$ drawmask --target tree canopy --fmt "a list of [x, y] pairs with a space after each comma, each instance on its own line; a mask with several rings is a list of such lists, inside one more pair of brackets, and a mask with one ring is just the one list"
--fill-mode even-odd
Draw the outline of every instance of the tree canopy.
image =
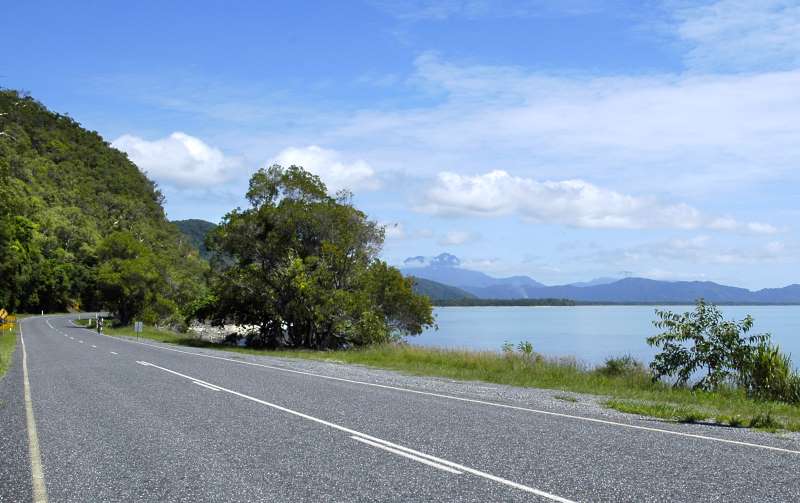
[[342, 192], [330, 197], [323, 182], [316, 176], [297, 166], [283, 167], [275, 165], [252, 175], [247, 196], [251, 207], [230, 212], [208, 238], [209, 249], [222, 259], [214, 259], [206, 312], [216, 325], [229, 322], [252, 327], [249, 344], [272, 347], [340, 348], [387, 341], [399, 336], [417, 334], [434, 322], [429, 298], [412, 293], [413, 281], [377, 258], [384, 239], [384, 229], [352, 205], [350, 193]]
[[[206, 265], [190, 245], [181, 243], [177, 229], [167, 222], [162, 206], [163, 197], [155, 185], [121, 152], [113, 148], [96, 133], [85, 129], [68, 116], [53, 113], [31, 98], [12, 90], [0, 90], [0, 256], [0, 305], [12, 311], [61, 311], [73, 308], [94, 309], [105, 308], [118, 309], [119, 292], [138, 287], [127, 283], [136, 268], [148, 266], [147, 302], [130, 306], [129, 316], [142, 316], [151, 322], [183, 317], [189, 292], [203, 293]], [[115, 255], [123, 242], [136, 257], [121, 258]]]

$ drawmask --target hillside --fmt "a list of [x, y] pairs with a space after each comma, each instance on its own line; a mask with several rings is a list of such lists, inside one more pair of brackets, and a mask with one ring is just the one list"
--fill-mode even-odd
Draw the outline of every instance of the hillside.
[[414, 277], [414, 285], [413, 289], [415, 293], [428, 296], [434, 301], [447, 300], [470, 299], [474, 299], [475, 296], [461, 289], [433, 281], [422, 278], [418, 278]]
[[200, 219], [189, 219], [173, 221], [171, 223], [178, 227], [181, 233], [187, 238], [190, 245], [199, 250], [200, 256], [207, 260], [211, 257], [205, 243], [205, 239], [208, 233], [217, 227], [216, 224]]
[[[95, 132], [86, 130], [70, 117], [52, 112], [33, 99], [11, 90], [1, 90], [0, 95], [0, 305], [19, 311], [61, 311], [71, 308], [93, 309], [100, 306], [120, 308], [122, 312], [146, 316], [150, 320], [170, 318], [178, 313], [180, 306], [188, 306], [194, 297], [203, 292], [202, 273], [206, 265], [191, 247], [180, 242], [175, 227], [168, 223], [162, 207], [163, 197], [155, 185], [121, 152], [113, 148]], [[128, 305], [116, 305], [124, 296]]]

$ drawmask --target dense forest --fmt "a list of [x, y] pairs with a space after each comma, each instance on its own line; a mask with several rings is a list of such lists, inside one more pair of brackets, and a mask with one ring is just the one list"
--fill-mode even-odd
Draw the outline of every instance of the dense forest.
[[207, 266], [192, 246], [181, 242], [177, 229], [167, 221], [162, 207], [163, 197], [155, 185], [121, 152], [111, 147], [97, 133], [85, 130], [70, 117], [51, 112], [32, 98], [13, 90], [1, 90], [0, 95], [0, 305], [12, 311], [63, 311], [69, 309], [95, 309], [105, 305], [125, 318], [136, 314], [149, 321], [180, 318], [198, 292], [204, 292]]

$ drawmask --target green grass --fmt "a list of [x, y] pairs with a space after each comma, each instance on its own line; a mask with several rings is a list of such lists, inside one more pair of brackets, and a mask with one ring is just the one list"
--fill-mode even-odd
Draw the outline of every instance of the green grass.
[[4, 376], [10, 366], [15, 347], [16, 347], [16, 325], [14, 330], [7, 330], [0, 333], [0, 379]]
[[[694, 422], [706, 421], [729, 426], [759, 428], [771, 431], [781, 429], [800, 431], [800, 407], [783, 403], [758, 401], [748, 398], [743, 391], [732, 389], [713, 392], [704, 392], [681, 388], [673, 388], [662, 383], [653, 383], [645, 371], [633, 371], [614, 376], [587, 368], [570, 358], [550, 359], [487, 351], [429, 348], [410, 345], [383, 345], [359, 349], [334, 351], [284, 350], [277, 351], [235, 347], [202, 341], [190, 336], [146, 327], [141, 337], [161, 342], [186, 346], [210, 348], [247, 354], [288, 357], [357, 364], [401, 371], [408, 374], [443, 377], [458, 380], [481, 381], [492, 383], [601, 395], [607, 398], [605, 406], [624, 412], [651, 416], [673, 421]], [[132, 327], [104, 329], [109, 335], [135, 336]]]

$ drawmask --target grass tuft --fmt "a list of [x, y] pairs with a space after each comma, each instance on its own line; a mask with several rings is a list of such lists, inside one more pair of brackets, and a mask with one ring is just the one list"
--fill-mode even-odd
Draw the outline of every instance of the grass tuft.
[[16, 329], [14, 330], [9, 330], [0, 332], [0, 379], [4, 376], [11, 364], [12, 357], [16, 346]]

